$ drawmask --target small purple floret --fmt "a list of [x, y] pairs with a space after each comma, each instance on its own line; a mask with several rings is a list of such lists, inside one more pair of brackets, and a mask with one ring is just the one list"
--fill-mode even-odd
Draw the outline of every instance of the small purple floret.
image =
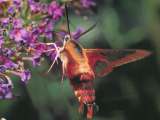
[[29, 70], [25, 70], [19, 74], [21, 78], [21, 81], [26, 84], [27, 84], [29, 80], [31, 77], [31, 72]]
[[12, 82], [9, 77], [1, 75], [0, 80], [0, 99], [12, 99], [14, 96], [12, 92], [13, 86]]
[[14, 40], [16, 42], [22, 42], [26, 43], [28, 39], [28, 34], [29, 34], [27, 30], [23, 28], [19, 28], [15, 29], [14, 28], [11, 32], [10, 30], [10, 38]]
[[81, 3], [83, 7], [88, 8], [92, 6], [95, 6], [96, 5], [94, 1], [92, 0], [81, 0]]
[[48, 8], [48, 13], [51, 17], [52, 15], [53, 20], [59, 20], [60, 18], [61, 16], [62, 18], [63, 12], [62, 6], [61, 8], [60, 5], [55, 1], [51, 2], [51, 3]]

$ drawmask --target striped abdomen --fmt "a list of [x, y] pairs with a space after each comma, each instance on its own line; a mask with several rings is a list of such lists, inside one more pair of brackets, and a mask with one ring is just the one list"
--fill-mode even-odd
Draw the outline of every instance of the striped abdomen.
[[94, 112], [95, 100], [95, 92], [93, 84], [93, 79], [91, 80], [83, 80], [79, 78], [81, 78], [81, 74], [80, 76], [76, 77], [75, 78], [70, 80], [74, 90], [75, 95], [77, 98], [80, 104], [79, 111], [80, 113], [84, 113], [83, 112], [85, 106], [87, 107], [86, 112], [87, 110], [87, 117], [88, 119], [92, 119], [94, 113], [93, 110]]

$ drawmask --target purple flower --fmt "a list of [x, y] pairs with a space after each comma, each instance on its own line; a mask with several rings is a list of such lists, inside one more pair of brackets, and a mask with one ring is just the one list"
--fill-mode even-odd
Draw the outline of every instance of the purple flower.
[[41, 34], [39, 32], [38, 28], [35, 27], [35, 28], [32, 27], [31, 29], [27, 31], [28, 33], [26, 37], [27, 41], [27, 45], [31, 46], [29, 47], [34, 47], [35, 45], [38, 41], [39, 37]]
[[88, 8], [91, 6], [95, 6], [97, 4], [92, 0], [80, 0], [81, 3], [83, 7]]
[[6, 25], [7, 27], [10, 21], [9, 17], [5, 18], [0, 18], [0, 21], [1, 25], [5, 27]]
[[33, 55], [36, 56], [41, 56], [43, 52], [47, 50], [47, 48], [46, 44], [41, 43], [43, 44], [40, 43], [34, 47], [35, 51]]
[[4, 13], [3, 12], [1, 8], [0, 9], [0, 14]]
[[14, 96], [12, 92], [13, 86], [12, 82], [8, 76], [2, 74], [0, 77], [0, 99], [12, 99]]
[[41, 57], [42, 56], [36, 56], [38, 57], [33, 57], [32, 62], [33, 66], [36, 67], [34, 66], [39, 66], [40, 65]]
[[41, 12], [43, 13], [47, 13], [48, 11], [48, 5], [46, 4], [41, 4]]
[[2, 55], [0, 57], [0, 63], [7, 69], [13, 69], [14, 67], [14, 69], [18, 68], [18, 65], [10, 60], [10, 59]]
[[6, 60], [4, 64], [5, 68], [8, 69], [14, 69], [18, 68], [18, 65], [10, 60]]
[[40, 29], [38, 29], [40, 34], [42, 34], [47, 38], [51, 40], [53, 36], [52, 35], [53, 30], [54, 26], [54, 24], [52, 20], [48, 21], [50, 20], [46, 19], [41, 23], [40, 22], [39, 28]]
[[7, 0], [0, 0], [0, 3], [7, 2]]
[[27, 30], [23, 28], [17, 28], [10, 31], [10, 38], [14, 40], [16, 42], [22, 42], [26, 43], [29, 38], [28, 34], [29, 34]]
[[26, 85], [28, 82], [28, 81], [31, 77], [31, 72], [28, 70], [24, 70], [24, 71], [20, 73], [21, 81], [25, 83]]
[[48, 8], [47, 4], [39, 3], [41, 2], [36, 2], [33, 0], [28, 0], [29, 5], [31, 12], [35, 13], [39, 12], [46, 13], [47, 12], [47, 8]]
[[29, 0], [29, 5], [31, 12], [36, 13], [40, 11], [41, 10], [40, 7], [39, 3], [32, 1], [34, 0]]
[[21, 5], [21, 1], [23, 0], [13, 0], [13, 4], [17, 6], [20, 6]]
[[12, 14], [16, 11], [15, 10], [13, 6], [9, 6], [11, 7], [8, 7], [8, 13]]
[[22, 28], [23, 26], [23, 20], [21, 19], [13, 19], [13, 27], [16, 28]]
[[2, 51], [4, 56], [9, 57], [9, 58], [15, 55], [15, 52], [11, 49], [7, 48], [3, 48]]
[[61, 16], [62, 18], [63, 12], [63, 8], [61, 7], [60, 6], [56, 1], [55, 1], [51, 2], [51, 3], [48, 8], [48, 13], [51, 17], [52, 15], [53, 20], [59, 20], [60, 18]]
[[21, 5], [22, 1], [23, 0], [12, 0], [13, 2], [13, 4], [14, 8], [20, 10], [20, 9], [22, 6], [21, 7], [22, 3]]
[[53, 36], [51, 31], [46, 31], [44, 35], [45, 35], [45, 37], [51, 40]]
[[4, 39], [2, 35], [0, 35], [0, 49], [1, 49], [3, 42], [4, 44]]
[[0, 65], [0, 73], [4, 73], [6, 71], [6, 67], [4, 65]]

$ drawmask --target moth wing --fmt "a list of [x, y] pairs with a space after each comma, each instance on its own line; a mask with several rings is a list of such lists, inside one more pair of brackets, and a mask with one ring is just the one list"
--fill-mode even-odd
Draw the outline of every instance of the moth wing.
[[125, 64], [139, 60], [148, 56], [152, 53], [150, 52], [145, 50], [133, 49], [114, 49], [116, 50], [110, 49], [84, 49], [85, 52], [88, 58], [88, 61], [92, 68], [95, 69], [97, 64], [97, 63], [101, 63], [105, 64], [105, 67], [97, 73], [97, 76], [103, 76], [108, 74], [115, 68]]

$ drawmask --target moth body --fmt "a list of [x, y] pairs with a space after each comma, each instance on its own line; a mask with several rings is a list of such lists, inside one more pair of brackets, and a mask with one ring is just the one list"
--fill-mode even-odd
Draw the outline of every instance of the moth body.
[[64, 74], [68, 77], [73, 88], [75, 95], [78, 100], [80, 104], [79, 111], [81, 113], [83, 113], [84, 107], [85, 104], [87, 107], [87, 118], [91, 119], [93, 115], [94, 108], [95, 102], [95, 91], [93, 85], [93, 81], [95, 77], [94, 71], [93, 70], [89, 64], [88, 58], [85, 52], [81, 46], [79, 44], [72, 40], [69, 40], [65, 42], [64, 49], [63, 49], [60, 54], [60, 58], [62, 62], [62, 69], [64, 70]]

